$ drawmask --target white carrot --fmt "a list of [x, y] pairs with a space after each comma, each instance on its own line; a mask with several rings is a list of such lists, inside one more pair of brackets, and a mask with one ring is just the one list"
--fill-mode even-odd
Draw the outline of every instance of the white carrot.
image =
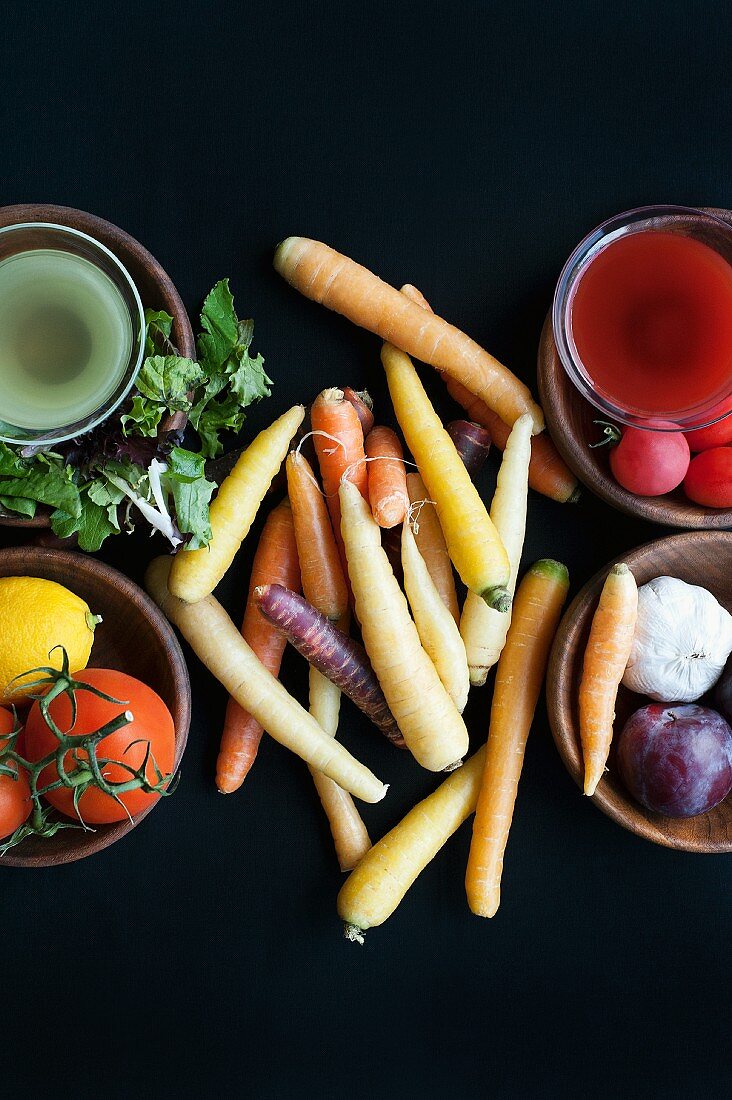
[[[513, 600], [520, 564], [526, 528], [529, 467], [531, 459], [531, 439], [532, 423], [529, 417], [523, 415], [516, 422], [508, 438], [498, 476], [497, 485], [490, 511], [491, 517], [506, 550], [510, 562], [509, 595]], [[506, 641], [512, 613], [502, 614], [489, 607], [484, 600], [468, 591], [460, 622], [460, 630], [466, 649], [472, 685], [479, 686], [485, 683], [489, 669], [497, 663]]]
[[[432, 579], [417, 546], [409, 522], [405, 520], [402, 532], [402, 560], [405, 590], [421, 642], [458, 711], [462, 713], [467, 702], [470, 685], [465, 647], [456, 623], [443, 601]], [[508, 617], [495, 611], [501, 618]]]
[[408, 747], [420, 764], [432, 771], [446, 770], [460, 763], [468, 747], [468, 734], [464, 723], [423, 648], [406, 602], [381, 544], [380, 529], [357, 488], [347, 481], [342, 481], [340, 486], [341, 526], [357, 617], [361, 625], [364, 644], [387, 701]]
[[387, 788], [340, 744], [327, 734], [259, 661], [221, 605], [211, 596], [190, 605], [171, 594], [168, 587], [171, 565], [170, 557], [159, 557], [149, 565], [145, 579], [147, 590], [166, 616], [181, 632], [201, 661], [245, 709], [277, 740], [352, 794], [368, 802], [381, 801]]
[[[350, 794], [332, 780], [310, 766], [311, 775], [330, 826], [337, 858], [342, 871], [352, 870], [371, 846], [370, 837]], [[341, 691], [328, 679], [311, 666], [309, 680], [309, 691], [310, 713], [326, 734], [335, 738], [338, 730]]]

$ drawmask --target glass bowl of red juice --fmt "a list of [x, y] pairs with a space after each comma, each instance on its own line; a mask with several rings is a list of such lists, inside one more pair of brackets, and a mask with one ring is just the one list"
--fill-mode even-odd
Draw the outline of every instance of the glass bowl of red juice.
[[575, 386], [608, 420], [651, 430], [688, 431], [714, 423], [732, 412], [732, 225], [712, 211], [674, 206], [657, 206], [635, 209], [608, 220], [591, 232], [576, 248], [563, 268], [555, 293], [552, 316], [554, 338], [562, 364]]

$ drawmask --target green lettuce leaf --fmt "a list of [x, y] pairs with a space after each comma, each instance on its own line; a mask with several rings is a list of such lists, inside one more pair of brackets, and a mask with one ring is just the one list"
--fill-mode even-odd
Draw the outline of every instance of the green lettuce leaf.
[[137, 390], [145, 397], [172, 411], [188, 411], [191, 406], [190, 390], [194, 390], [205, 381], [205, 375], [201, 366], [193, 360], [178, 356], [168, 356], [152, 355], [145, 360], [136, 381]]
[[271, 382], [264, 370], [264, 360], [260, 354], [253, 358], [249, 353], [253, 332], [253, 320], [238, 320], [228, 280], [221, 280], [205, 299], [201, 315], [201, 325], [204, 330], [197, 342], [199, 360], [208, 380], [198, 393], [188, 417], [201, 438], [202, 453], [207, 457], [214, 457], [224, 449], [219, 434], [225, 430], [236, 432], [243, 426], [245, 416], [244, 409], [253, 402], [269, 395]]
[[52, 461], [43, 455], [38, 455], [22, 469], [22, 476], [16, 477], [0, 476], [0, 494], [6, 507], [13, 507], [11, 502], [15, 497], [24, 502], [17, 509], [24, 514], [28, 514], [28, 507], [25, 502], [29, 500], [62, 509], [71, 516], [78, 517], [81, 511], [79, 490], [73, 479], [74, 472], [72, 468], [56, 461]]
[[30, 518], [34, 517], [37, 509], [37, 501], [28, 498], [0, 496], [0, 504], [6, 511], [10, 511]]
[[81, 549], [90, 552], [98, 551], [107, 537], [120, 531], [120, 527], [117, 517], [117, 505], [102, 506], [96, 503], [86, 490], [80, 493], [81, 508], [79, 517], [72, 516], [61, 509], [56, 509], [51, 516], [51, 526], [55, 534], [60, 537], [68, 537], [74, 534], [78, 535], [78, 544]]
[[157, 436], [157, 430], [165, 410], [165, 406], [139, 394], [133, 396], [129, 411], [120, 417], [124, 436], [136, 434], [146, 437], [153, 437]]
[[171, 342], [173, 319], [170, 315], [163, 311], [154, 311], [148, 308], [145, 312], [146, 326], [145, 355], [151, 356], [161, 351], [166, 354], [175, 353], [175, 349]]
[[186, 546], [190, 549], [195, 549], [209, 544], [212, 536], [209, 517], [209, 503], [216, 484], [205, 478], [203, 456], [180, 447], [176, 447], [171, 450], [168, 460], [168, 469], [162, 479], [163, 489], [171, 494], [175, 507], [177, 525], [181, 533], [190, 536]]

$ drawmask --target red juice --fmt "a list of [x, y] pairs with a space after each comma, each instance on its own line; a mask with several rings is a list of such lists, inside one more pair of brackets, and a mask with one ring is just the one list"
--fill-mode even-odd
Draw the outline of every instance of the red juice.
[[576, 350], [595, 391], [617, 407], [640, 416], [675, 416], [724, 398], [729, 394], [732, 376], [732, 266], [713, 248], [691, 237], [671, 232], [646, 230], [629, 233], [609, 243], [591, 260], [578, 282], [572, 302], [571, 325]]

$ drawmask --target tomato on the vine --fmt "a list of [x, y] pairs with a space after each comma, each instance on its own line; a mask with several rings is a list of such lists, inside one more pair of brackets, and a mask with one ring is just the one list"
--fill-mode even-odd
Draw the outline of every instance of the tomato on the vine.
[[[153, 760], [163, 775], [169, 775], [174, 767], [175, 739], [173, 718], [162, 699], [147, 685], [133, 677], [115, 670], [88, 669], [73, 678], [80, 683], [86, 683], [121, 702], [112, 703], [80, 688], [76, 691], [77, 719], [71, 731], [71, 702], [66, 694], [59, 695], [50, 705], [49, 713], [59, 729], [72, 736], [83, 736], [94, 732], [124, 712], [132, 712], [133, 720], [100, 741], [97, 747], [98, 760], [119, 761], [134, 769], [142, 768], [149, 741], [150, 757], [144, 775], [152, 786], [158, 782]], [[90, 785], [79, 798], [79, 813], [85, 822], [96, 824], [115, 822], [140, 812], [161, 796], [157, 793], [136, 789], [119, 794], [121, 805], [110, 794]], [[58, 748], [58, 740], [43, 719], [38, 702], [34, 702], [24, 728], [28, 757], [32, 761], [40, 760]], [[60, 786], [44, 796], [54, 807], [69, 817], [76, 818], [72, 789]], [[131, 773], [117, 763], [110, 762], [101, 766], [102, 775], [110, 782], [119, 783], [131, 779]], [[39, 782], [39, 788], [53, 782], [59, 775], [54, 764], [44, 769]], [[74, 771], [75, 765], [69, 750], [65, 758], [66, 771]], [[79, 755], [83, 760], [87, 754], [80, 750]]]
[[[7, 775], [0, 775], [0, 839], [5, 839], [24, 823], [30, 814], [32, 808], [28, 780], [24, 770], [20, 769], [16, 780]], [[0, 706], [0, 751], [6, 744], [5, 736], [13, 732], [15, 720], [12, 712]]]

